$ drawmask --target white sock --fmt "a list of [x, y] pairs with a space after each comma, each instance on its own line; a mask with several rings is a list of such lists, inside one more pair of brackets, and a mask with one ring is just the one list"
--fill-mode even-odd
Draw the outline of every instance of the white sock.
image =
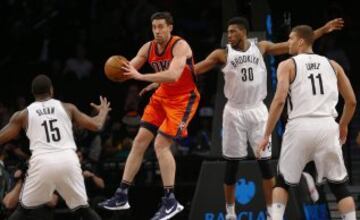
[[354, 211], [352, 211], [345, 214], [342, 214], [342, 219], [345, 220], [356, 220], [356, 212]]
[[235, 215], [235, 204], [226, 204], [226, 210], [227, 214], [234, 215]]
[[284, 205], [286, 204], [278, 203], [273, 203], [272, 208], [272, 212], [271, 214], [272, 220], [283, 220], [283, 218], [286, 206]]
[[273, 206], [269, 205], [267, 207], [267, 212], [271, 217], [272, 215], [272, 207]]

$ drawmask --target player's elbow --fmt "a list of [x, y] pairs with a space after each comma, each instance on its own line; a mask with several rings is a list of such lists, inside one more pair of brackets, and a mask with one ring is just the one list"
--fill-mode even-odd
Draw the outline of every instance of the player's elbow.
[[199, 75], [205, 72], [204, 70], [195, 65], [194, 68], [194, 73], [195, 75]]
[[88, 129], [94, 132], [98, 132], [102, 130], [103, 125], [99, 122], [94, 121], [94, 122], [91, 123], [91, 125], [87, 126], [87, 130]]
[[355, 110], [357, 103], [357, 102], [355, 98], [355, 97], [348, 100], [345, 100], [345, 104], [349, 106], [350, 108], [354, 108]]
[[286, 102], [285, 98], [280, 97], [275, 99], [274, 98], [274, 103], [277, 105], [275, 106], [282, 107], [284, 106]]

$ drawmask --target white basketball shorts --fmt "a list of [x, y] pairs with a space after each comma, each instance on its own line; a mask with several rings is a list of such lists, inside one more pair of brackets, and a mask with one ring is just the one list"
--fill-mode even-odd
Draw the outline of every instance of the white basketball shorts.
[[320, 183], [326, 180], [334, 182], [341, 182], [347, 180], [347, 172], [344, 163], [341, 146], [339, 139], [339, 129], [338, 125], [332, 117], [324, 117], [322, 118], [301, 118], [289, 120], [285, 130], [281, 150], [278, 166], [278, 171], [284, 178], [287, 183], [295, 185], [299, 183], [303, 169], [308, 162], [313, 161], [315, 162], [317, 173], [317, 182]]
[[[223, 130], [222, 149], [223, 157], [227, 159], [242, 159], [247, 157], [248, 153], [247, 149], [248, 147], [247, 142], [249, 142], [252, 149], [255, 155], [257, 146], [264, 134], [266, 124], [268, 116], [268, 112], [267, 108], [264, 103], [257, 104], [256, 106], [247, 107], [241, 106], [237, 106], [233, 104], [228, 102], [225, 106], [223, 113]], [[261, 155], [261, 159], [271, 159], [271, 143], [269, 146], [263, 151]]]
[[29, 163], [29, 167], [23, 188], [20, 197], [21, 205], [26, 208], [35, 208], [50, 201], [54, 192], [57, 191], [64, 200], [70, 209], [75, 209], [84, 206], [88, 206], [88, 200], [85, 188], [81, 167], [76, 153], [72, 150], [67, 150], [51, 153], [39, 154], [31, 158]]

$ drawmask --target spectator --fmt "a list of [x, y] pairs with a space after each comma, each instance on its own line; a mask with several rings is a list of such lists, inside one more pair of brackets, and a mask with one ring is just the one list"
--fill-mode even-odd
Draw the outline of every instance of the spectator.
[[83, 173], [85, 184], [87, 194], [89, 198], [89, 203], [92, 208], [97, 209], [97, 205], [100, 201], [104, 200], [103, 191], [105, 187], [105, 184], [103, 179], [100, 175], [96, 166], [84, 158], [84, 154], [79, 148], [76, 152], [79, 158], [79, 162], [80, 162]]
[[10, 179], [9, 174], [6, 169], [4, 164], [5, 156], [5, 148], [4, 146], [0, 146], [0, 201], [2, 201], [2, 203], [0, 205], [0, 218], [3, 219], [5, 218], [5, 209], [7, 206], [5, 202], [4, 201], [5, 194], [8, 192], [10, 184]]
[[196, 141], [195, 139], [196, 146], [194, 150], [196, 154], [209, 153], [211, 146], [211, 140], [212, 120], [214, 112], [213, 108], [209, 107], [204, 107], [200, 108], [199, 113], [200, 126], [196, 134]]
[[76, 142], [79, 147], [85, 149], [86, 154], [88, 159], [92, 162], [96, 163], [99, 161], [101, 153], [102, 147], [102, 141], [101, 132], [88, 131], [85, 129], [78, 127], [77, 126], [75, 130], [76, 138]]
[[76, 47], [76, 56], [68, 59], [67, 60], [65, 65], [64, 74], [73, 74], [74, 77], [78, 80], [83, 80], [90, 77], [93, 70], [93, 65], [91, 61], [86, 58], [86, 49], [83, 45], [79, 44]]
[[135, 84], [133, 84], [129, 86], [126, 98], [125, 97], [124, 112], [135, 111], [137, 112], [139, 109], [139, 104], [141, 99], [139, 95], [139, 91], [140, 93], [138, 86]]

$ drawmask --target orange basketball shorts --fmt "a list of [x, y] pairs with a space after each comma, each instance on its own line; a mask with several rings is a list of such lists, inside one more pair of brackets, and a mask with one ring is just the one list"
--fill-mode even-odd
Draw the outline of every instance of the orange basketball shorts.
[[187, 137], [187, 127], [190, 121], [195, 114], [199, 103], [200, 97], [199, 92], [195, 90], [187, 94], [174, 96], [164, 97], [153, 94], [148, 105], [144, 108], [144, 113], [141, 120], [141, 126], [149, 130], [155, 134], [158, 132], [166, 136], [173, 138]]

